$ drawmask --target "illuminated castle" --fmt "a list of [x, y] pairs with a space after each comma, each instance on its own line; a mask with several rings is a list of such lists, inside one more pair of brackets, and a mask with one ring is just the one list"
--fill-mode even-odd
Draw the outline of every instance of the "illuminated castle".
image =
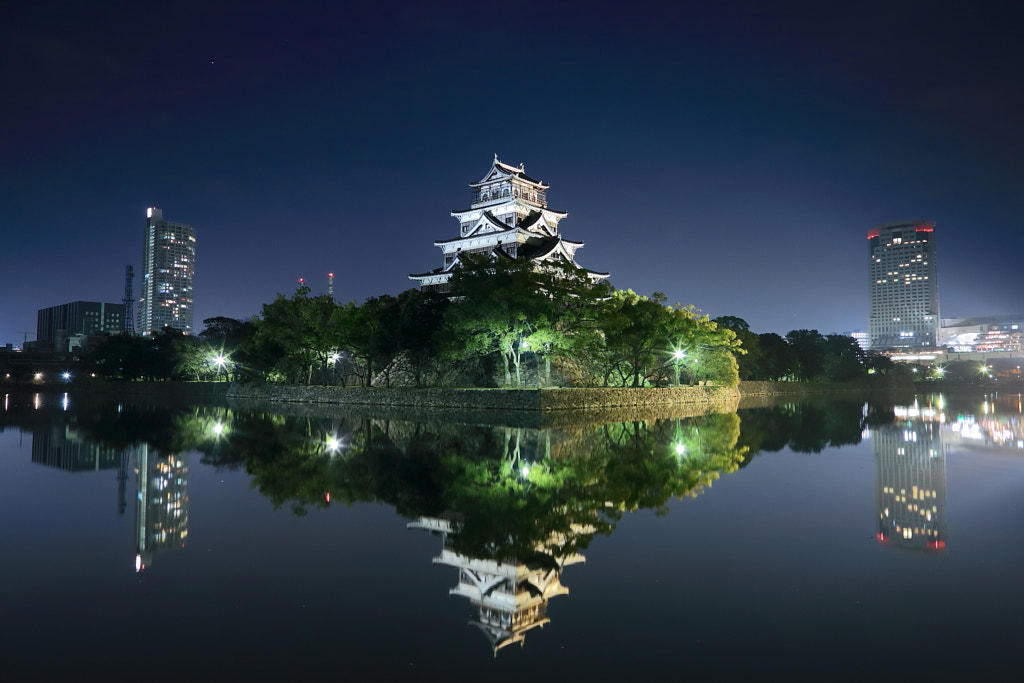
[[[562, 239], [559, 233], [559, 223], [568, 213], [549, 209], [546, 196], [547, 185], [526, 175], [523, 165], [516, 167], [500, 162], [495, 154], [491, 167], [479, 182], [469, 184], [473, 192], [470, 208], [450, 212], [459, 223], [459, 237], [434, 242], [443, 251], [443, 266], [426, 273], [408, 275], [424, 290], [448, 291], [448, 282], [462, 254], [490, 254], [496, 256], [540, 262], [561, 260], [575, 265], [575, 253], [584, 243]], [[608, 278], [608, 273], [586, 271], [593, 280]]]

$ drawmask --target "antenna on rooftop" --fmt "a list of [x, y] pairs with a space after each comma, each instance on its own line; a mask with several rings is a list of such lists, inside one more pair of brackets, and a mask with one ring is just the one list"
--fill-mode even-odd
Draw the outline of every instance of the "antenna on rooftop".
[[328, 297], [333, 299], [334, 287], [334, 273], [329, 271], [328, 276]]

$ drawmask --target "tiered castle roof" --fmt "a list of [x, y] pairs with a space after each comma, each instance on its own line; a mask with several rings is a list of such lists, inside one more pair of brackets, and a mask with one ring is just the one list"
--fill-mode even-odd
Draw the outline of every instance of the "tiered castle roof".
[[[425, 273], [411, 274], [410, 279], [417, 281], [423, 289], [445, 291], [453, 270], [459, 266], [462, 255], [468, 253], [485, 253], [500, 258], [528, 259], [538, 262], [560, 260], [575, 264], [575, 251], [583, 246], [583, 242], [564, 240], [559, 233], [559, 223], [568, 213], [548, 208], [546, 192], [549, 186], [528, 176], [523, 165], [513, 166], [503, 163], [495, 156], [490, 167], [481, 180], [469, 184], [473, 191], [473, 200], [469, 208], [451, 211], [451, 215], [459, 221], [460, 232], [457, 237], [433, 242], [443, 252], [444, 262], [441, 267]], [[609, 274], [586, 270], [594, 280], [606, 278]]]

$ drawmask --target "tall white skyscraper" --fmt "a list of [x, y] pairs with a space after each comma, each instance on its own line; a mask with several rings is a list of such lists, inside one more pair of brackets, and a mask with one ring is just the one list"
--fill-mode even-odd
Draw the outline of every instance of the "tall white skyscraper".
[[868, 231], [869, 256], [870, 310], [868, 330], [870, 348], [874, 350], [910, 350], [933, 349], [937, 344], [940, 321], [935, 259], [934, 224], [926, 221], [910, 221], [880, 226]]
[[162, 210], [158, 208], [148, 208], [144, 246], [140, 304], [137, 329], [141, 335], [157, 334], [165, 327], [170, 327], [189, 334], [193, 334], [193, 294], [195, 270], [195, 252], [196, 244], [195, 229], [189, 225], [164, 220]]

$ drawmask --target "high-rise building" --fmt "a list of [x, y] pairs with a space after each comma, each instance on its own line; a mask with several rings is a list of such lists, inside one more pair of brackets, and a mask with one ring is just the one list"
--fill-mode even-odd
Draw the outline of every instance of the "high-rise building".
[[90, 335], [117, 334], [122, 331], [125, 314], [124, 304], [77, 301], [38, 310], [36, 339], [38, 345], [43, 345], [56, 351], [68, 352], [76, 339]]
[[874, 350], [892, 350], [934, 348], [937, 344], [940, 319], [935, 259], [934, 224], [926, 221], [912, 221], [883, 225], [868, 231], [870, 292], [870, 310], [868, 330], [870, 348]]
[[165, 327], [170, 327], [189, 334], [193, 333], [193, 293], [195, 270], [195, 250], [196, 244], [195, 229], [189, 225], [164, 220], [162, 210], [158, 208], [148, 208], [147, 215], [143, 259], [141, 294], [137, 327], [139, 333], [145, 335], [158, 333]]

